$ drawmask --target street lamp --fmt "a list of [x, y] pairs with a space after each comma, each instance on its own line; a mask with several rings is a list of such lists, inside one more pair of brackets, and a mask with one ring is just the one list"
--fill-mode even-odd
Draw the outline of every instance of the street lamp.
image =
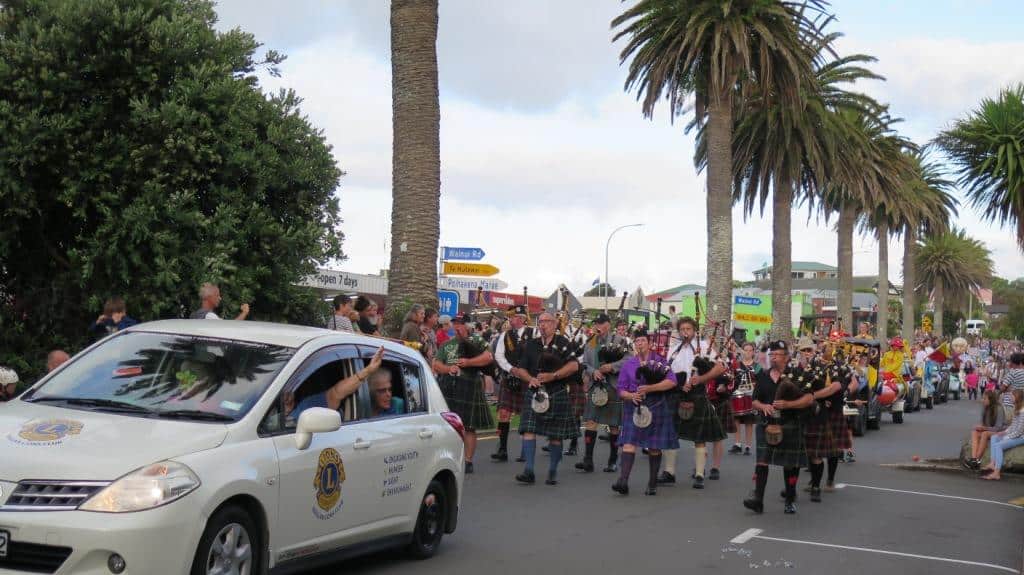
[[624, 225], [617, 228], [611, 232], [606, 243], [606, 258], [605, 282], [603, 287], [604, 295], [604, 311], [606, 315], [608, 312], [608, 296], [609, 274], [609, 248], [612, 237], [620, 230], [631, 227], [639, 227], [645, 225], [641, 223]]

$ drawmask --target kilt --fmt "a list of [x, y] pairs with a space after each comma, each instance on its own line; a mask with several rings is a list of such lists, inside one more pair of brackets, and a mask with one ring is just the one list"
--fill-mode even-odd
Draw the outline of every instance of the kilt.
[[732, 403], [730, 398], [726, 398], [725, 400], [714, 403], [717, 414], [721, 422], [723, 430], [726, 434], [737, 432], [738, 428], [736, 422], [736, 418], [733, 414], [732, 407]]
[[647, 428], [637, 428], [633, 423], [633, 415], [636, 407], [631, 401], [621, 402], [622, 412], [621, 431], [619, 437], [619, 446], [628, 444], [643, 448], [654, 449], [678, 449], [679, 443], [669, 401], [664, 397], [647, 399], [646, 403], [652, 414], [652, 422]]
[[[592, 421], [598, 424], [619, 428], [622, 424], [622, 417], [623, 403], [619, 397], [618, 392], [615, 386], [610, 384], [604, 384], [608, 392], [608, 402], [602, 406], [595, 406], [590, 400], [589, 390], [585, 396], [586, 400], [586, 404], [583, 417], [584, 421]], [[601, 386], [602, 384], [591, 384], [590, 389], [593, 389], [595, 385]]]
[[755, 429], [756, 445], [756, 462], [785, 467], [805, 467], [809, 464], [806, 452], [803, 427], [798, 417], [783, 418], [782, 424], [783, 434], [781, 443], [776, 446], [771, 446], [766, 443], [765, 430], [767, 423], [763, 421], [758, 422]]
[[582, 380], [578, 376], [570, 379], [570, 397], [572, 408], [573, 418], [579, 418], [583, 415], [587, 402], [587, 394], [584, 392]]
[[678, 410], [673, 411], [673, 416], [676, 423], [679, 438], [683, 440], [698, 443], [711, 443], [723, 440], [727, 437], [717, 412], [706, 394], [706, 388], [702, 386], [696, 386], [688, 393], [684, 393], [680, 396], [679, 401], [690, 401], [694, 403], [694, 414], [689, 420], [682, 420], [678, 415]]
[[[504, 409], [516, 414], [522, 413], [524, 395], [521, 383], [519, 385], [519, 380], [505, 374], [499, 382], [498, 401], [498, 406], [499, 410]], [[509, 381], [514, 381], [519, 386], [513, 390]]]
[[523, 397], [523, 407], [518, 430], [520, 434], [530, 433], [544, 436], [551, 440], [579, 438], [579, 427], [573, 415], [569, 386], [566, 382], [559, 385], [549, 384], [546, 388], [550, 396], [550, 403], [548, 411], [542, 414], [535, 413], [532, 408], [532, 394], [527, 386], [524, 386]]
[[825, 459], [829, 457], [841, 456], [845, 450], [851, 449], [852, 445], [847, 430], [846, 417], [842, 415], [842, 412], [826, 411], [822, 417], [813, 419], [805, 424], [805, 443], [808, 459]]
[[459, 376], [443, 375], [438, 382], [449, 408], [461, 418], [467, 430], [489, 429], [495, 426], [490, 409], [486, 402], [481, 374], [474, 370], [463, 370]]

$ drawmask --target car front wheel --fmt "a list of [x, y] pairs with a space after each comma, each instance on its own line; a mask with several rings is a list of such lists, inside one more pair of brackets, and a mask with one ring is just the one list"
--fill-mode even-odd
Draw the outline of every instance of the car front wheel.
[[414, 558], [423, 559], [433, 556], [440, 545], [447, 520], [447, 511], [448, 507], [445, 489], [440, 482], [433, 480], [429, 484], [421, 502], [412, 540], [408, 547], [409, 554]]
[[191, 575], [259, 575], [259, 559], [261, 551], [260, 531], [250, 516], [239, 507], [228, 506], [215, 513], [208, 523], [204, 531], [192, 565]]

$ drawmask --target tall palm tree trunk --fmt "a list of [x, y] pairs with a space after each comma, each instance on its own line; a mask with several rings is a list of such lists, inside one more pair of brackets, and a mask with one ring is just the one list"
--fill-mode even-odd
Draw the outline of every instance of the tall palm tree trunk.
[[878, 300], [877, 325], [876, 333], [883, 351], [888, 350], [888, 316], [889, 290], [888, 267], [888, 240], [889, 230], [888, 223], [883, 221], [877, 225], [877, 235], [879, 246], [877, 283], [878, 281], [877, 296]]
[[437, 293], [436, 265], [439, 235], [440, 158], [439, 131], [440, 118], [436, 46], [438, 23], [438, 0], [391, 0], [391, 22], [393, 134], [393, 199], [391, 229], [392, 244], [389, 277], [389, 298], [392, 305], [406, 299], [423, 304], [436, 303]]
[[792, 338], [792, 319], [791, 314], [792, 268], [791, 216], [793, 193], [792, 186], [775, 181], [773, 192], [772, 295], [772, 317], [771, 336], [773, 340]]
[[915, 323], [915, 294], [914, 289], [916, 282], [914, 271], [914, 250], [917, 240], [915, 227], [911, 225], [905, 225], [903, 263], [903, 289], [902, 312], [902, 337], [908, 343], [914, 341]]
[[934, 307], [934, 319], [933, 324], [934, 334], [938, 336], [943, 336], [943, 318], [944, 296], [944, 290], [942, 282], [936, 282], [933, 293]]
[[853, 283], [852, 264], [854, 227], [857, 215], [856, 210], [851, 206], [845, 205], [840, 208], [839, 219], [837, 225], [837, 233], [838, 237], [837, 248], [838, 283], [837, 302], [837, 316], [841, 321], [843, 329], [852, 334], [857, 333], [857, 328], [853, 324], [852, 313]]
[[719, 321], [727, 328], [731, 325], [732, 283], [733, 277], [732, 222], [732, 110], [731, 95], [727, 90], [725, 94], [708, 97], [708, 154], [706, 206], [707, 210], [707, 314], [712, 320]]

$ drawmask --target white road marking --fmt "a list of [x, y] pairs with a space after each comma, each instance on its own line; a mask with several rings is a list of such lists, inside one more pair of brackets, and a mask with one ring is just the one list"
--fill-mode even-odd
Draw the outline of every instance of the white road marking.
[[745, 543], [762, 532], [761, 529], [752, 528], [743, 532], [729, 541], [732, 543], [735, 544], [743, 544]]
[[966, 501], [985, 503], [993, 504], [1020, 510], [1024, 510], [1024, 507], [998, 501], [958, 496], [935, 493], [911, 491], [888, 488], [842, 483], [834, 485], [838, 489], [849, 487], [860, 488], [882, 491], [929, 496]]

